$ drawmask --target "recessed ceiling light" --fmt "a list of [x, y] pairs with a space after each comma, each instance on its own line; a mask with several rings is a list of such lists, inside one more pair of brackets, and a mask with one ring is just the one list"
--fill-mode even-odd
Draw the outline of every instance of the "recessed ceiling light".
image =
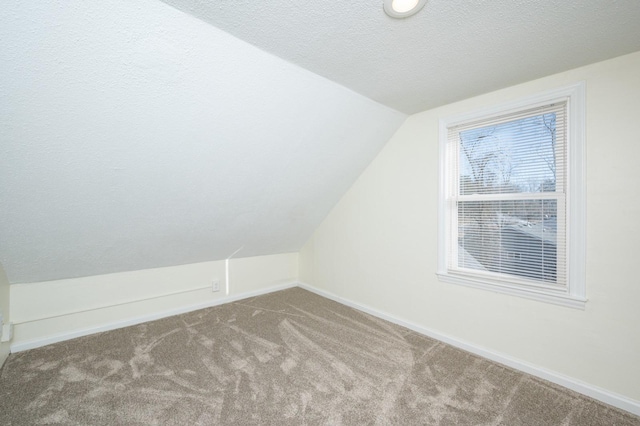
[[390, 17], [397, 18], [404, 18], [412, 15], [416, 13], [424, 7], [426, 0], [384, 0], [384, 10]]

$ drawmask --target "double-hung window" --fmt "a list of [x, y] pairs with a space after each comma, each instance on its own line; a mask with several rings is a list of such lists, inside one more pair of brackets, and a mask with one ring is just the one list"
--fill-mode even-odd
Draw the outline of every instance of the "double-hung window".
[[442, 281], [478, 287], [574, 307], [583, 308], [586, 300], [584, 276], [584, 84], [577, 84], [509, 104], [440, 120], [440, 174], [438, 275]]

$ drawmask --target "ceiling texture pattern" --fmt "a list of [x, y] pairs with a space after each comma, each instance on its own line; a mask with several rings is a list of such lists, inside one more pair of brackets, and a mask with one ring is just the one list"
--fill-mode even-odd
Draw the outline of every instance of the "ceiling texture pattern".
[[420, 14], [398, 21], [384, 15], [381, 0], [325, 1], [183, 0], [25, 1], [4, 1], [0, 24], [0, 261], [12, 283], [33, 282], [222, 259], [242, 247], [239, 257], [297, 251], [409, 114], [585, 64], [640, 50], [640, 0], [596, 0], [568, 2], [557, 0], [429, 0]]
[[393, 19], [383, 13], [383, 0], [315, 1], [299, 2], [287, 0], [256, 1], [252, 0], [161, 0], [252, 44], [390, 107], [409, 114], [595, 62], [640, 50], [640, 0], [428, 0], [421, 12], [407, 19]]

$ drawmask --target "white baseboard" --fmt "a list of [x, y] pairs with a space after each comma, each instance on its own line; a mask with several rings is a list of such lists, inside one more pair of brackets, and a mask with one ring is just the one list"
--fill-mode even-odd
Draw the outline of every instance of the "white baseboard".
[[464, 341], [401, 319], [378, 310], [352, 301], [301, 282], [292, 282], [259, 290], [237, 294], [218, 299], [146, 315], [108, 323], [99, 326], [80, 329], [31, 340], [17, 342], [11, 345], [11, 352], [15, 353], [75, 338], [134, 325], [167, 317], [270, 293], [298, 286], [319, 295], [404, 327], [459, 348], [507, 366], [546, 380], [636, 415], [640, 415], [640, 402], [550, 370]]
[[91, 327], [50, 335], [46, 337], [18, 342], [11, 344], [11, 353], [15, 353], [44, 346], [55, 343], [93, 334], [139, 324], [197, 310], [215, 306], [290, 288], [298, 286], [297, 281], [288, 283], [254, 291], [236, 294], [217, 299], [154, 313], [152, 314], [135, 317], [120, 321], [110, 322], [99, 326]]
[[352, 301], [314, 287], [305, 283], [299, 282], [298, 286], [302, 288], [329, 299], [415, 331], [419, 333], [488, 359], [559, 385], [636, 415], [640, 415], [640, 402], [570, 377], [518, 359], [460, 340], [456, 338], [418, 325], [398, 318], [378, 310]]

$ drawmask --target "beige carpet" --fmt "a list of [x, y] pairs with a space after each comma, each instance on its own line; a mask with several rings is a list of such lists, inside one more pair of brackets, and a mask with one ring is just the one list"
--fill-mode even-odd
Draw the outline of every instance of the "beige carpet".
[[64, 424], [69, 425], [393, 425], [640, 425], [640, 419], [551, 384], [513, 370], [302, 290], [296, 288], [11, 355], [0, 374], [0, 425]]

